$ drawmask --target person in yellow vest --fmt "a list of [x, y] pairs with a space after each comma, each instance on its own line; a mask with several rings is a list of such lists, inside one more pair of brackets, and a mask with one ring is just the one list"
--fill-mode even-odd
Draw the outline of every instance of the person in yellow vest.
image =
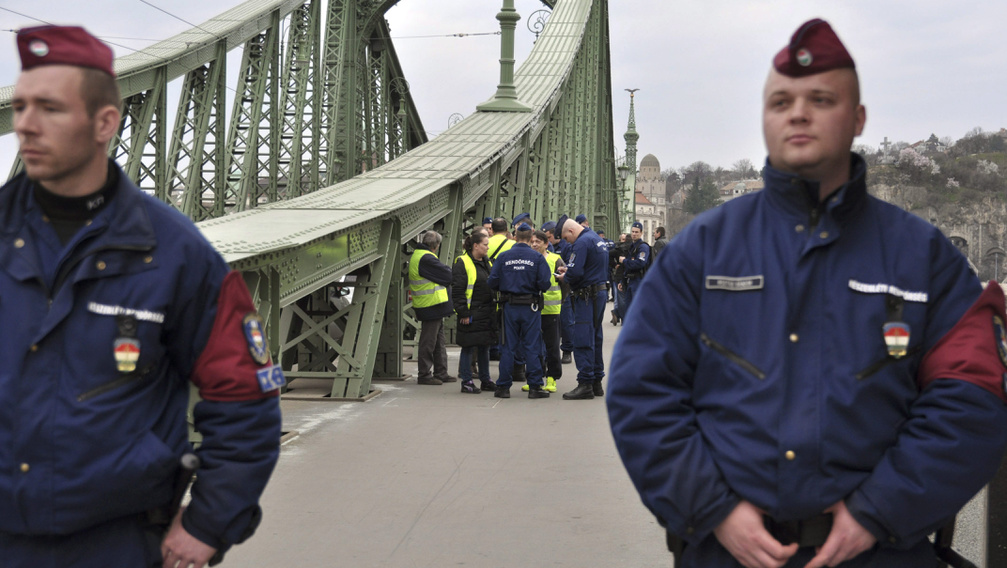
[[455, 382], [458, 378], [448, 375], [446, 345], [443, 327], [443, 318], [451, 316], [453, 312], [448, 290], [452, 279], [451, 267], [439, 261], [436, 253], [442, 240], [441, 235], [435, 231], [428, 231], [422, 234], [421, 243], [414, 251], [409, 264], [409, 288], [416, 317], [422, 324], [417, 348], [418, 370], [418, 383], [424, 385], [439, 385], [445, 382]]
[[[488, 258], [488, 235], [478, 229], [466, 238], [463, 245], [465, 253], [458, 257], [452, 269], [452, 302], [458, 317], [456, 341], [461, 348], [458, 375], [461, 380], [461, 392], [475, 394], [482, 392], [494, 392], [495, 386], [490, 377], [489, 347], [498, 343], [496, 296], [487, 283], [492, 266]], [[478, 362], [479, 387], [473, 382], [472, 361], [474, 354]]]
[[500, 254], [508, 250], [513, 246], [515, 241], [508, 237], [508, 227], [506, 219], [502, 218], [495, 218], [492, 223], [492, 233], [489, 239], [488, 248], [488, 258], [492, 261], [496, 259]]
[[[543, 361], [543, 367], [546, 371], [546, 375], [544, 390], [551, 392], [557, 392], [556, 381], [562, 377], [562, 368], [560, 350], [560, 317], [564, 295], [561, 283], [554, 276], [566, 266], [560, 255], [548, 250], [549, 238], [544, 231], [534, 231], [531, 238], [530, 245], [536, 251], [545, 256], [551, 276], [550, 287], [543, 295], [543, 306], [541, 310], [543, 349], [540, 357]], [[529, 386], [525, 385], [522, 390], [529, 391]]]

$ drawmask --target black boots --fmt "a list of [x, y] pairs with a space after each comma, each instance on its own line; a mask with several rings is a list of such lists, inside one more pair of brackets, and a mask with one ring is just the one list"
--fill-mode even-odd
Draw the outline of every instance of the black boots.
[[617, 314], [615, 310], [611, 311], [612, 316], [611, 321], [612, 325], [618, 325], [619, 321], [620, 321]]
[[597, 380], [592, 382], [593, 393], [595, 397], [600, 397], [604, 395], [604, 391], [601, 380]]
[[512, 378], [513, 382], [526, 382], [526, 370], [525, 365], [514, 365]]
[[548, 391], [543, 390], [541, 386], [537, 385], [530, 385], [528, 393], [528, 398], [530, 399], [549, 398], [550, 394]]
[[510, 398], [510, 391], [509, 386], [504, 386], [496, 385], [494, 395], [497, 398]]
[[562, 397], [566, 400], [587, 400], [595, 398], [593, 383], [597, 381], [593, 381], [591, 382], [579, 382], [577, 387], [569, 392], [565, 393]]
[[562, 364], [568, 364], [572, 363], [572, 352], [568, 351], [563, 351], [561, 361]]

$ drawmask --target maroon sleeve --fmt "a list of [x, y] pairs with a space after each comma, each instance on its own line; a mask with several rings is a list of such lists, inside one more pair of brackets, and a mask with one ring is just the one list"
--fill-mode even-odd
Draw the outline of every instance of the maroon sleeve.
[[257, 375], [260, 370], [271, 366], [263, 321], [256, 311], [250, 294], [239, 272], [231, 271], [225, 277], [220, 289], [216, 314], [209, 340], [196, 362], [191, 380], [198, 387], [200, 396], [204, 399], [215, 401], [248, 401], [278, 396], [278, 390], [262, 391]]
[[918, 371], [917, 380], [922, 391], [937, 379], [960, 380], [974, 384], [992, 393], [1007, 404], [1007, 339], [1005, 335], [1005, 299], [1003, 290], [997, 283], [991, 281], [977, 300], [946, 335], [941, 338], [925, 356]]

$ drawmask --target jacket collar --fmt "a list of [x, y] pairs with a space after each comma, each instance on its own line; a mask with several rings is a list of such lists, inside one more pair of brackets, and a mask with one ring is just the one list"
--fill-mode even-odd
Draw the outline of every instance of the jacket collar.
[[[114, 164], [119, 176], [118, 187], [114, 198], [107, 207], [107, 214], [99, 215], [107, 224], [102, 240], [105, 246], [118, 247], [153, 248], [158, 242], [144, 202], [146, 198], [142, 191], [132, 184], [118, 165]], [[27, 213], [39, 207], [31, 196], [33, 184], [23, 171], [0, 190], [0, 233], [6, 236], [17, 235], [22, 229], [27, 217]]]
[[839, 222], [848, 218], [867, 201], [866, 174], [867, 169], [865, 160], [858, 154], [851, 152], [851, 171], [850, 180], [829, 195], [824, 207], [819, 198], [819, 183], [773, 168], [767, 158], [763, 172], [766, 198], [771, 205], [780, 209], [789, 214], [804, 218], [814, 209], [822, 209]]

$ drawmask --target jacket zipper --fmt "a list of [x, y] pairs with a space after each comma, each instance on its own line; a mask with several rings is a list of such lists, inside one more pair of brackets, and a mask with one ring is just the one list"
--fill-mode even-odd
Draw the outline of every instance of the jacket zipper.
[[712, 339], [704, 331], [700, 336], [701, 341], [706, 345], [722, 355], [740, 367], [760, 380], [764, 380], [766, 376], [760, 369], [750, 362], [734, 352]]
[[863, 380], [873, 375], [890, 364], [901, 361], [917, 353], [921, 350], [921, 346], [917, 344], [917, 346], [908, 350], [906, 355], [897, 359], [890, 357], [886, 357], [870, 365], [856, 374], [855, 377], [858, 380]]
[[103, 384], [81, 394], [77, 398], [77, 402], [83, 402], [100, 395], [130, 384], [136, 381], [142, 380], [148, 376], [154, 365], [152, 364], [138, 371], [123, 376]]

